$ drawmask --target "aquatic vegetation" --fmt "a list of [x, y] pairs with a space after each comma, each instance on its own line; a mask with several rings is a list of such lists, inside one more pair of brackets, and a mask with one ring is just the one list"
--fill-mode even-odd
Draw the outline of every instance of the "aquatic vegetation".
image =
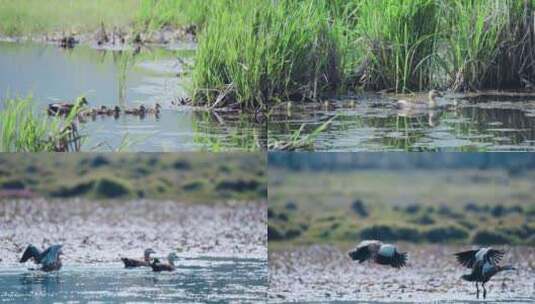
[[304, 150], [313, 149], [314, 140], [324, 131], [328, 128], [336, 116], [334, 116], [329, 119], [316, 128], [311, 132], [307, 134], [303, 134], [306, 126], [306, 124], [302, 124], [300, 128], [292, 133], [287, 140], [279, 140], [269, 137], [268, 148], [270, 150], [292, 151], [297, 150]]
[[198, 38], [199, 42], [193, 76], [195, 90], [194, 101], [198, 104], [205, 104], [211, 107], [229, 106], [236, 103], [243, 108], [255, 109], [281, 99], [315, 99], [322, 94], [334, 90], [340, 85], [341, 77], [340, 57], [337, 48], [337, 34], [334, 27], [330, 24], [326, 1], [247, 1], [220, 1], [211, 5], [212, 12], [204, 30]]
[[435, 0], [395, 1], [382, 1], [368, 0], [362, 2], [359, 8], [358, 19], [355, 35], [359, 41], [360, 52], [362, 56], [359, 70], [355, 71], [360, 79], [361, 84], [367, 88], [376, 89], [391, 89], [397, 92], [405, 92], [411, 90], [423, 90], [430, 87], [432, 82], [432, 58], [435, 49], [434, 45], [437, 28], [437, 5]]
[[6, 100], [4, 102], [4, 108], [0, 113], [0, 151], [5, 152], [29, 152], [52, 151], [78, 151], [80, 148], [80, 142], [81, 138], [78, 132], [77, 127], [74, 121], [80, 109], [76, 108], [64, 119], [45, 117], [46, 113], [39, 114], [35, 114], [32, 97], [24, 99], [19, 98]]
[[501, 0], [479, 1], [453, 1], [448, 4], [442, 3], [441, 9], [444, 44], [441, 59], [448, 76], [447, 86], [452, 89], [458, 91], [497, 88], [501, 89], [514, 88], [522, 88], [535, 82], [535, 32], [533, 16], [534, 8], [534, 3], [529, 1]]

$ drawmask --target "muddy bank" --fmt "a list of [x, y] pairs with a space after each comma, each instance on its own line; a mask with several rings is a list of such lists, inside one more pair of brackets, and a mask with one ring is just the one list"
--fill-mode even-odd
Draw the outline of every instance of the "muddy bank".
[[[452, 253], [468, 247], [448, 246], [418, 246], [401, 244], [401, 250], [410, 252], [408, 267], [397, 270], [373, 264], [360, 264], [351, 262], [343, 250], [330, 246], [319, 246], [303, 247], [281, 251], [269, 252], [269, 277], [270, 285], [269, 294], [270, 302], [309, 301], [321, 302], [330, 301], [341, 301], [394, 302], [398, 301], [421, 302], [436, 300], [463, 301], [476, 300], [474, 285], [460, 280], [461, 275], [469, 272], [456, 263]], [[487, 300], [513, 302], [529, 302], [535, 300], [535, 248], [531, 247], [511, 247], [503, 249], [507, 252], [502, 262], [512, 264], [520, 270], [498, 274], [487, 284]]]
[[68, 32], [60, 31], [56, 32], [16, 36], [0, 35], [0, 41], [21, 43], [24, 42], [30, 42], [54, 44], [60, 47], [69, 49], [75, 47], [79, 44], [84, 44], [96, 49], [111, 50], [141, 50], [144, 46], [153, 45], [165, 46], [170, 49], [196, 49], [197, 26], [193, 25], [181, 28], [165, 27], [159, 30], [143, 31], [137, 31], [116, 27], [107, 27], [103, 25], [97, 31], [91, 32]]
[[33, 200], [5, 201], [0, 206], [0, 264], [13, 264], [17, 262], [26, 245], [30, 242], [41, 248], [58, 242], [64, 245], [64, 264], [75, 263], [103, 263], [118, 262], [120, 256], [141, 256], [144, 248], [151, 247], [157, 252], [157, 256], [166, 256], [170, 251], [177, 250], [179, 256], [188, 257], [200, 256], [254, 258], [265, 259], [267, 254], [266, 221], [266, 209], [264, 203], [232, 204], [218, 204], [214, 206], [196, 205], [188, 205], [170, 201], [149, 201], [143, 200], [124, 202], [94, 202], [82, 200], [53, 201], [37, 199]]

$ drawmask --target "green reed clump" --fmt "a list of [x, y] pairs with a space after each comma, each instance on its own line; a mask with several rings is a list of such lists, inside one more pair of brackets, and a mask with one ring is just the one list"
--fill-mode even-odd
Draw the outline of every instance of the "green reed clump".
[[193, 76], [195, 90], [194, 101], [198, 104], [203, 104], [215, 107], [238, 103], [243, 108], [257, 108], [279, 99], [316, 99], [320, 94], [337, 89], [341, 79], [340, 57], [338, 51], [337, 30], [329, 22], [328, 8], [325, 0], [309, 1], [296, 1], [288, 0], [274, 1], [264, 0], [256, 1], [240, 0], [230, 1], [213, 3], [209, 20], [200, 36]]
[[535, 84], [535, 45], [533, 23], [533, 3], [529, 0], [482, 0], [464, 1], [459, 0], [442, 3], [445, 44], [444, 49], [444, 66], [448, 77], [447, 84], [451, 89], [458, 91], [484, 89], [521, 88], [530, 82]]
[[146, 27], [150, 29], [158, 29], [166, 25], [170, 25], [178, 27], [192, 25], [202, 25], [206, 20], [209, 8], [213, 3], [215, 1], [197, 0], [141, 0], [137, 21], [141, 23]]
[[4, 108], [0, 113], [0, 152], [30, 152], [53, 151], [68, 151], [72, 147], [79, 144], [79, 138], [75, 138], [77, 133], [73, 128], [73, 122], [77, 115], [78, 109], [73, 110], [71, 114], [63, 120], [49, 118], [42, 115], [36, 115], [33, 106], [33, 101], [31, 97], [25, 99], [17, 98], [4, 101]]
[[435, 40], [437, 29], [437, 15], [438, 7], [435, 0], [394, 1], [390, 0], [362, 0], [359, 7], [356, 25], [357, 52], [361, 55], [360, 64], [355, 72], [359, 77], [362, 84], [369, 89], [392, 89], [399, 93], [411, 90], [421, 90], [431, 86], [432, 78], [432, 58], [435, 53]]

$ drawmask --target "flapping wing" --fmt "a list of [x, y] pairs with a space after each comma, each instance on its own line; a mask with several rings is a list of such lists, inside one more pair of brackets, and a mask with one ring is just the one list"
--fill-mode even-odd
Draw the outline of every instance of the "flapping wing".
[[27, 261], [31, 258], [33, 257], [35, 258], [39, 258], [40, 254], [41, 254], [39, 250], [35, 246], [31, 245], [29, 245], [25, 250], [19, 262], [22, 263], [26, 262]]
[[476, 253], [480, 250], [470, 250], [466, 251], [455, 253], [456, 258], [459, 263], [464, 266], [468, 268], [473, 268], [474, 265], [476, 261], [476, 256], [475, 258]]
[[62, 245], [54, 245], [52, 246], [51, 246], [47, 249], [41, 254], [41, 263], [44, 268], [48, 267], [55, 264], [58, 260], [61, 252]]
[[376, 263], [384, 265], [389, 265], [395, 268], [400, 268], [406, 266], [407, 260], [408, 260], [408, 256], [406, 252], [404, 253], [398, 252], [394, 246], [390, 245], [383, 245], [379, 251], [376, 258]]
[[360, 264], [361, 263], [362, 263], [371, 257], [371, 252], [369, 247], [367, 246], [359, 246], [354, 249], [348, 252], [348, 254], [353, 261], [358, 260]]
[[499, 264], [505, 253], [504, 251], [493, 249], [489, 249], [486, 257], [488, 262], [489, 262], [494, 265], [495, 265]]

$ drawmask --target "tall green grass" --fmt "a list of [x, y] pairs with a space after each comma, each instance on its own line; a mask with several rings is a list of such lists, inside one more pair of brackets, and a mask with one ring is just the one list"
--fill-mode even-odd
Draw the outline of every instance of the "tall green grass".
[[535, 43], [533, 36], [533, 5], [530, 1], [514, 0], [473, 0], [471, 1], [453, 1], [448, 5], [442, 5], [442, 20], [445, 31], [444, 35], [444, 53], [442, 65], [445, 69], [448, 76], [447, 86], [452, 89], [458, 91], [501, 88], [520, 88], [527, 81], [535, 82]]
[[71, 114], [64, 119], [59, 119], [43, 117], [46, 114], [40, 115], [36, 115], [33, 106], [33, 101], [31, 97], [25, 99], [17, 98], [4, 101], [4, 108], [0, 113], [0, 152], [31, 152], [54, 151], [66, 151], [79, 149], [79, 140], [76, 129], [73, 130], [73, 122], [77, 115], [78, 109], [73, 110]]
[[252, 1], [245, 0], [227, 1], [222, 0], [212, 4], [210, 17], [205, 29], [200, 35], [193, 77], [195, 89], [194, 100], [198, 103], [208, 103], [212, 106], [223, 106], [237, 101], [244, 108], [261, 107], [275, 100], [289, 98], [293, 99], [316, 98], [323, 93], [335, 90], [340, 83], [342, 76], [336, 29], [329, 20], [327, 1], [293, 1], [289, 0], [273, 1], [266, 0]]
[[141, 0], [141, 2], [137, 18], [137, 21], [149, 29], [158, 29], [166, 25], [169, 25], [177, 27], [192, 25], [203, 25], [207, 18], [210, 6], [217, 1], [195, 0]]
[[139, 6], [139, 0], [93, 0], [89, 1], [83, 0], [49, 0], [45, 1], [37, 0], [0, 0], [0, 33], [6, 35], [11, 35], [15, 36], [48, 33], [57, 31], [76, 32], [92, 31], [98, 29], [102, 21], [108, 26], [114, 26], [125, 27], [129, 25], [134, 18]]
[[358, 47], [362, 56], [362, 70], [358, 71], [362, 76], [362, 83], [366, 88], [379, 89], [392, 89], [397, 92], [403, 92], [411, 90], [421, 90], [430, 87], [432, 76], [432, 60], [435, 48], [435, 39], [437, 31], [437, 8], [436, 0], [391, 1], [363, 0], [358, 13], [358, 21], [356, 27], [356, 38], [359, 42]]

